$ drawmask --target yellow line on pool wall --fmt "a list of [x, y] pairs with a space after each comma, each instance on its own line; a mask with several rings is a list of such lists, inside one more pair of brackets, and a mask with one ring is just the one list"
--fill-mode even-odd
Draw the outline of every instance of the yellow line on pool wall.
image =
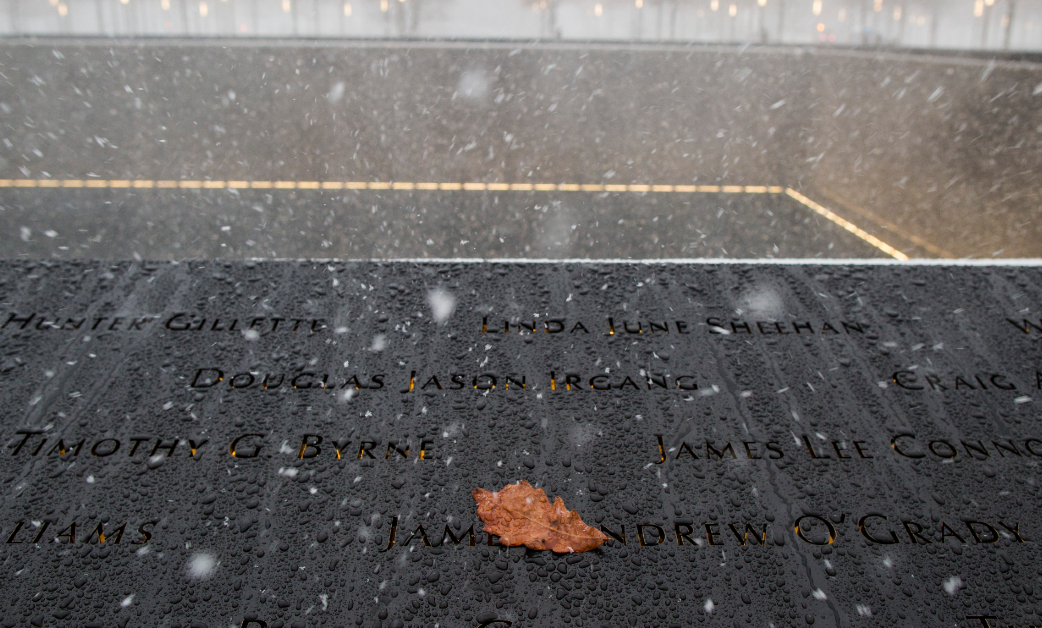
[[373, 181], [369, 182], [349, 181], [308, 181], [184, 180], [32, 179], [0, 179], [0, 188], [77, 188], [198, 189], [270, 189], [289, 190], [293, 189], [312, 190], [392, 190], [401, 191], [424, 190], [461, 191], [535, 191], [662, 193], [714, 193], [783, 194], [786, 188], [780, 186], [747, 185], [743, 186], [643, 184], [517, 183], [453, 182], [429, 182]]
[[164, 189], [221, 190], [227, 189], [326, 190], [462, 191], [503, 192], [561, 191], [568, 192], [609, 193], [615, 192], [640, 193], [785, 194], [897, 260], [909, 260], [908, 256], [791, 188], [779, 186], [746, 185], [630, 184], [526, 183], [449, 182], [353, 181], [313, 181], [181, 180], [75, 179], [28, 179], [0, 179], [0, 188], [63, 188], [112, 189], [133, 188], [141, 190]]
[[786, 188], [784, 193], [819, 214], [887, 254], [899, 260], [909, 260], [908, 256], [874, 236], [868, 233], [824, 207], [791, 188]]

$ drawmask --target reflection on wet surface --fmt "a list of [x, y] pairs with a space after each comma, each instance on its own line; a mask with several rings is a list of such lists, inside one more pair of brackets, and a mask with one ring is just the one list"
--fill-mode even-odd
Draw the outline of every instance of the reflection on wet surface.
[[[0, 235], [7, 256], [110, 257], [589, 257], [612, 258], [886, 256], [872, 238], [910, 257], [1037, 257], [1042, 253], [1037, 164], [1042, 162], [1042, 65], [1028, 62], [781, 48], [669, 47], [474, 44], [194, 44], [46, 42], [1, 44], [0, 63], [6, 87], [0, 98]], [[698, 186], [790, 188], [812, 203], [798, 202], [787, 193], [701, 193]], [[55, 180], [60, 189], [16, 187]]]

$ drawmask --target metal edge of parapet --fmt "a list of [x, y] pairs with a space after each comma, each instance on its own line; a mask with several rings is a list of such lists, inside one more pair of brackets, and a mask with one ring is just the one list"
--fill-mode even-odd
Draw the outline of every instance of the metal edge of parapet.
[[878, 258], [820, 259], [811, 258], [741, 259], [647, 259], [519, 258], [357, 258], [251, 258], [235, 259], [213, 258], [193, 258], [177, 260], [92, 258], [48, 259], [24, 258], [0, 258], [0, 265], [34, 263], [60, 264], [73, 262], [94, 261], [105, 263], [127, 262], [138, 265], [223, 264], [257, 265], [263, 263], [326, 264], [366, 264], [389, 265], [396, 264], [431, 265], [435, 264], [500, 265], [564, 265], [675, 266], [708, 267], [713, 266], [794, 266], [895, 267], [1042, 268], [1042, 259], [1013, 259], [991, 260], [967, 259], [920, 259], [902, 260]]
[[417, 264], [573, 264], [594, 265], [598, 264], [651, 266], [656, 265], [683, 265], [700, 266], [723, 265], [840, 266], [919, 266], [964, 267], [1042, 267], [1042, 259], [1027, 258], [992, 260], [968, 259], [912, 259], [906, 261], [880, 258], [818, 259], [812, 258], [734, 259], [701, 258], [689, 259], [668, 258], [664, 259], [652, 259], [514, 258], [390, 258], [386, 259], [312, 258], [245, 258], [240, 260], [218, 259], [147, 261], [141, 263], [195, 263], [199, 262], [240, 263], [281, 262], [326, 264], [361, 263], [389, 264], [394, 263]]
[[558, 41], [535, 39], [483, 39], [449, 38], [414, 39], [314, 37], [303, 38], [266, 36], [226, 38], [201, 36], [196, 37], [154, 35], [118, 37], [105, 36], [19, 35], [0, 35], [0, 45], [55, 45], [128, 47], [141, 46], [171, 46], [205, 48], [267, 47], [272, 48], [353, 48], [487, 50], [510, 50], [525, 48], [537, 50], [584, 51], [664, 52], [687, 53], [694, 52], [744, 54], [784, 54], [797, 57], [805, 55], [825, 57], [840, 57], [882, 61], [897, 61], [1041, 71], [1042, 61], [1000, 60], [1000, 56], [1012, 53], [997, 52], [994, 57], [957, 56], [965, 51], [945, 50], [934, 52], [903, 52], [899, 50], [824, 47], [813, 44], [782, 44], [682, 42], [631, 42], [624, 40], [594, 40]]

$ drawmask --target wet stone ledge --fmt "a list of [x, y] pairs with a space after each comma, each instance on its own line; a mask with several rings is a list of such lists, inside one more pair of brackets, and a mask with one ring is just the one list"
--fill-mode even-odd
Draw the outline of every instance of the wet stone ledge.
[[[546, 263], [184, 262], [180, 263], [8, 262], [0, 263], [1, 577], [4, 583], [2, 626], [192, 626], [257, 628], [383, 626], [842, 626], [875, 625], [1033, 626], [1042, 624], [1039, 497], [1042, 454], [1042, 274], [1031, 267]], [[473, 490], [496, 491], [523, 479], [564, 503], [608, 540], [588, 553], [559, 553], [504, 546], [478, 516]]]

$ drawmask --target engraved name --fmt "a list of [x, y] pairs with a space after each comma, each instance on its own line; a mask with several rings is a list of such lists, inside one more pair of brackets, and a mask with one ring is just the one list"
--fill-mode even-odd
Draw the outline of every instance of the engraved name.
[[[776, 441], [741, 441], [737, 442], [705, 440], [681, 441], [679, 445], [666, 447], [664, 435], [656, 434], [652, 461], [656, 464], [663, 464], [669, 461], [683, 462], [687, 460], [779, 460], [786, 457], [787, 453], [806, 456], [814, 460], [875, 460], [877, 453], [867, 440], [831, 440], [823, 437], [814, 439], [804, 433], [795, 438], [798, 442], [794, 452]], [[913, 433], [899, 433], [889, 440], [890, 449], [897, 455], [907, 459], [933, 458], [943, 460], [963, 459], [986, 460], [992, 457], [1009, 458], [1042, 457], [1042, 439], [1036, 438], [963, 439], [953, 440], [942, 438], [919, 438]]]
[[[891, 518], [880, 513], [869, 513], [854, 519], [846, 516], [830, 517], [807, 513], [796, 518], [789, 527], [797, 540], [808, 545], [821, 547], [833, 545], [847, 529], [856, 526], [856, 530], [849, 530], [875, 545], [907, 544], [921, 546], [950, 541], [960, 544], [991, 545], [1004, 539], [1013, 544], [1030, 542], [1016, 520], [1010, 523], [1001, 520], [992, 522], [964, 519], [952, 524], [942, 520], [921, 523], [907, 517]], [[631, 524], [629, 537], [625, 523], [617, 526], [599, 525], [600, 530], [609, 537], [608, 546], [626, 546], [651, 547], [673, 545], [692, 548], [729, 545], [783, 546], [786, 539], [779, 529], [772, 530], [770, 522], [704, 522], [697, 524], [691, 519], [675, 519], [670, 524], [652, 523]], [[424, 547], [469, 546], [485, 545], [491, 547], [499, 546], [498, 536], [479, 530], [472, 524], [466, 530], [446, 524], [439, 537], [435, 527], [429, 532], [422, 524], [405, 526], [396, 514], [392, 517], [386, 541], [382, 542], [379, 552], [387, 552], [395, 547], [408, 548], [415, 543]]]
[[330, 329], [326, 319], [311, 317], [211, 317], [181, 312], [164, 318], [159, 315], [62, 316], [34, 313], [9, 312], [0, 323], [0, 330], [119, 331], [149, 331], [157, 321], [162, 320], [162, 329], [178, 332], [227, 332], [240, 333], [252, 331], [262, 334], [281, 332], [302, 332], [317, 333]]
[[[60, 530], [56, 530], [60, 524], [50, 519], [29, 521], [21, 520], [7, 528], [11, 530], [7, 535], [5, 544], [29, 544], [52, 543], [71, 545], [95, 544], [100, 545], [121, 543], [127, 531], [128, 523], [117, 524], [100, 521], [94, 526], [89, 522], [78, 523], [74, 520]], [[153, 529], [160, 521], [146, 521], [130, 528], [136, 536], [129, 539], [129, 543], [135, 545], [146, 545], [153, 537]]]
[[[687, 335], [693, 333], [693, 328], [701, 325], [682, 320], [629, 320], [610, 317], [598, 324], [561, 318], [533, 319], [526, 321], [504, 319], [497, 322], [483, 316], [481, 326], [481, 334], [557, 335], [562, 334], [567, 335], [596, 333], [603, 336], [657, 334]], [[864, 334], [868, 325], [862, 322], [842, 321], [833, 322], [825, 321], [755, 321], [738, 319], [726, 320], [716, 317], [708, 317], [704, 322], [706, 332], [713, 335], [848, 335], [852, 333]]]

